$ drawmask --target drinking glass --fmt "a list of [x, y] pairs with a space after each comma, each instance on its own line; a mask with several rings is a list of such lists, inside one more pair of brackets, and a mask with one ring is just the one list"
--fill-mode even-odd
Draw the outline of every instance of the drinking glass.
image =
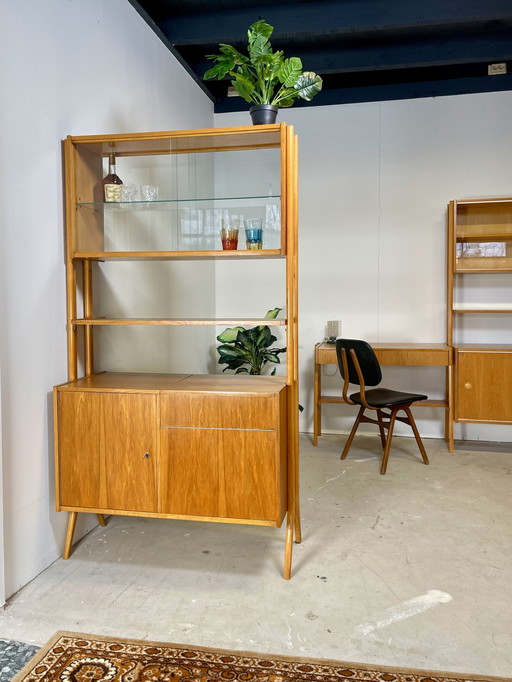
[[250, 250], [262, 249], [262, 229], [263, 231], [262, 223], [262, 219], [249, 219], [245, 221], [246, 244], [246, 248]]
[[238, 245], [238, 237], [240, 225], [240, 219], [225, 220], [223, 219], [221, 223], [221, 241], [223, 250], [236, 250]]
[[159, 189], [158, 186], [148, 185], [141, 185], [141, 201], [148, 202], [143, 204], [143, 208], [151, 208], [151, 202], [156, 202], [158, 199], [158, 193]]
[[131, 184], [122, 184], [121, 189], [120, 198], [121, 202], [120, 206], [123, 208], [129, 208], [131, 203], [135, 202], [137, 198], [138, 189], [137, 185]]

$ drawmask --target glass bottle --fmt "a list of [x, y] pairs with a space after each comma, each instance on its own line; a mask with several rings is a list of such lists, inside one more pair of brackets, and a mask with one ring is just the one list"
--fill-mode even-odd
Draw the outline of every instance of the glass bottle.
[[114, 153], [109, 153], [109, 167], [108, 174], [103, 178], [102, 183], [104, 190], [104, 198], [105, 202], [117, 202], [121, 200], [121, 189], [122, 181], [116, 173], [116, 161]]

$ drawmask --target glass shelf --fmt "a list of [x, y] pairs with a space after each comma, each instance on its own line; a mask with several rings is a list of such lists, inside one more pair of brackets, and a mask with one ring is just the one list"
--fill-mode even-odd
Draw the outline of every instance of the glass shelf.
[[121, 209], [132, 210], [148, 209], [153, 210], [175, 210], [176, 206], [180, 204], [191, 204], [198, 203], [202, 204], [210, 202], [216, 205], [222, 202], [227, 202], [231, 203], [240, 201], [247, 202], [255, 201], [257, 206], [268, 204], [278, 204], [281, 198], [280, 195], [257, 195], [253, 196], [217, 197], [166, 199], [151, 201], [144, 200], [111, 202], [78, 202], [76, 207], [102, 207], [106, 210], [117, 210]]

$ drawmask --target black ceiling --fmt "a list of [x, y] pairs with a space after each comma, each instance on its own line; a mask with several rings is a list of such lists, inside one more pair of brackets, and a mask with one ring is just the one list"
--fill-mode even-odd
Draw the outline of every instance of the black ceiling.
[[[228, 81], [202, 81], [202, 75], [212, 64], [204, 56], [216, 51], [220, 42], [228, 43], [245, 51], [247, 28], [256, 21], [263, 18], [275, 28], [270, 41], [274, 49], [282, 49], [288, 57], [299, 56], [305, 69], [317, 72], [324, 80], [324, 90], [304, 106], [310, 106], [507, 90], [512, 90], [512, 0], [320, 0], [316, 2], [252, 0], [129, 0], [169, 49], [183, 64], [214, 102], [216, 112], [246, 110], [249, 105], [239, 97], [227, 97]], [[508, 74], [488, 75], [489, 65], [505, 63]]]

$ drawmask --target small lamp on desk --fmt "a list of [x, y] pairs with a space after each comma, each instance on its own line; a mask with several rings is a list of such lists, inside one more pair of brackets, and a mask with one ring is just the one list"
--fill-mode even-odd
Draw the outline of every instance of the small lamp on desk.
[[328, 343], [335, 344], [336, 340], [340, 337], [341, 331], [341, 320], [332, 320], [327, 322], [326, 328], [327, 334], [324, 342]]

